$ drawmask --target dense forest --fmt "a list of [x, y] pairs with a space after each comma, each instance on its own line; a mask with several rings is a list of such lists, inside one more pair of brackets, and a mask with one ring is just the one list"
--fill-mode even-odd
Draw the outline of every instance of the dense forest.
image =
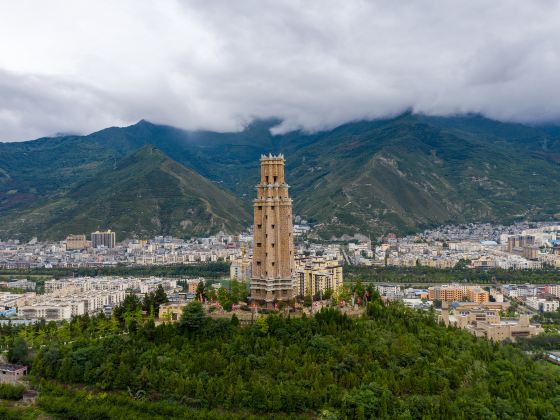
[[471, 269], [459, 266], [451, 269], [442, 269], [422, 266], [410, 267], [397, 267], [393, 266], [383, 267], [351, 266], [345, 264], [345, 280], [352, 281], [360, 279], [364, 282], [372, 282], [410, 284], [425, 284], [436, 283], [465, 282], [485, 284], [491, 284], [495, 283], [506, 284], [531, 283], [535, 284], [560, 283], [560, 270], [553, 268], [544, 268], [539, 270]]
[[198, 276], [210, 278], [219, 278], [229, 275], [229, 263], [222, 261], [217, 262], [203, 263], [189, 265], [185, 264], [167, 265], [135, 266], [129, 266], [121, 265], [113, 267], [66, 268], [47, 268], [25, 269], [0, 269], [0, 275], [27, 276], [51, 276], [55, 278], [60, 278], [72, 276], [155, 276], [165, 277], [186, 276]]
[[31, 418], [40, 412], [59, 418], [99, 419], [110, 418], [244, 418], [297, 416], [329, 418], [558, 418], [560, 414], [560, 377], [558, 367], [530, 357], [511, 344], [496, 344], [476, 338], [461, 330], [444, 328], [434, 322], [434, 313], [411, 310], [399, 304], [384, 305], [375, 295], [362, 319], [349, 318], [337, 309], [324, 309], [313, 317], [266, 316], [249, 326], [240, 326], [235, 315], [230, 319], [213, 319], [206, 316], [199, 302], [188, 304], [179, 323], [155, 325], [153, 317], [141, 311], [146, 303], [130, 298], [111, 318], [82, 316], [61, 324], [47, 323], [17, 328], [5, 325], [0, 332], [10, 350], [9, 355], [13, 361], [31, 362], [34, 381], [40, 393], [36, 407], [14, 414], [12, 409], [0, 407], [6, 417], [18, 415]]
[[[344, 279], [353, 282], [360, 278], [362, 282], [395, 282], [403, 284], [418, 284], [460, 282], [472, 282], [486, 284], [499, 283], [503, 284], [512, 283], [533, 283], [537, 284], [554, 283], [560, 283], [560, 270], [553, 268], [545, 268], [538, 270], [472, 269], [459, 266], [452, 269], [442, 269], [422, 266], [412, 267], [373, 267], [344, 265]], [[159, 276], [163, 277], [196, 276], [214, 279], [228, 277], [230, 264], [223, 261], [189, 265], [130, 266], [75, 268], [0, 269], [0, 276], [28, 277], [32, 279], [36, 277], [46, 278], [50, 277], [59, 278], [71, 276]]]

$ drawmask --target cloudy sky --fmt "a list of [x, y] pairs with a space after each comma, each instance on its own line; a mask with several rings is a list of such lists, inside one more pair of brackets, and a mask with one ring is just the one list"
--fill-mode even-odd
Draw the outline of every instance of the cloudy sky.
[[311, 131], [331, 127], [350, 120], [391, 116], [406, 110], [437, 115], [478, 112], [497, 119], [526, 122], [560, 121], [560, 1], [529, 1], [473, 0], [457, 1], [273, 0], [219, 0], [183, 1], [161, 0], [32, 1], [20, 0], [0, 3], [0, 140], [9, 141], [28, 139], [63, 132], [88, 133], [108, 126], [132, 124], [141, 118], [189, 129], [238, 130], [254, 118], [279, 117], [285, 121], [276, 131], [302, 128]]

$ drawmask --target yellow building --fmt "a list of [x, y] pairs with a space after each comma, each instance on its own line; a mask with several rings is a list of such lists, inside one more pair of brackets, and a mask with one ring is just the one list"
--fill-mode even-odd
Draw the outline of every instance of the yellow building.
[[235, 280], [243, 283], [250, 282], [251, 276], [251, 260], [245, 256], [245, 248], [243, 244], [242, 249], [242, 254], [240, 258], [236, 258], [232, 260], [230, 267], [230, 280]]
[[429, 300], [438, 300], [450, 302], [455, 301], [460, 301], [467, 299], [472, 302], [483, 303], [489, 301], [489, 293], [477, 285], [472, 285], [453, 284], [449, 285], [433, 286], [428, 288]]
[[86, 249], [88, 246], [88, 242], [85, 235], [81, 234], [75, 235], [71, 234], [66, 237], [66, 250], [77, 250]]
[[470, 302], [483, 303], [488, 302], [489, 300], [489, 292], [486, 291], [480, 288], [472, 288], [467, 291], [467, 297]]
[[463, 300], [464, 294], [461, 288], [454, 287], [447, 285], [438, 286], [430, 287], [428, 289], [429, 300], [454, 301], [459, 301]]
[[296, 260], [296, 294], [302, 297], [306, 295], [316, 296], [323, 293], [327, 290], [337, 291], [343, 283], [343, 271], [341, 263], [336, 260], [331, 260], [321, 257], [315, 257], [311, 258], [302, 258]]
[[497, 309], [479, 308], [470, 308], [460, 307], [455, 310], [455, 314], [450, 315], [448, 305], [445, 301], [442, 306], [442, 310], [440, 318], [446, 326], [453, 326], [464, 329], [477, 337], [482, 337], [493, 341], [500, 342], [506, 340], [514, 341], [519, 337], [528, 337], [537, 335], [544, 331], [540, 325], [536, 324], [534, 325], [530, 324], [528, 315], [521, 315], [519, 319], [510, 319], [502, 320]]
[[160, 305], [159, 310], [158, 317], [160, 322], [178, 322], [182, 315], [185, 304], [167, 304], [163, 305]]

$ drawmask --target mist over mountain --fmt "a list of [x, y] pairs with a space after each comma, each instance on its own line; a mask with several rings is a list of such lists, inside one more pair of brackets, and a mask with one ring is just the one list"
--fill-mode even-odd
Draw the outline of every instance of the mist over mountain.
[[223, 132], [241, 130], [251, 119], [278, 116], [282, 121], [277, 133], [300, 129], [311, 131], [331, 129], [349, 121], [395, 117], [408, 108], [422, 114], [443, 116], [476, 112], [497, 120], [528, 123], [560, 120], [560, 63], [558, 50], [560, 3], [552, 1], [504, 1], [432, 2], [344, 1], [326, 0], [304, 6], [296, 0], [249, 2], [220, 1], [211, 5], [203, 1], [136, 2], [129, 0], [116, 3], [105, 1], [68, 4], [63, 1], [37, 2], [31, 11], [26, 2], [6, 2], [0, 15], [0, 39], [13, 41], [0, 43], [0, 138], [13, 141], [65, 132], [85, 133], [112, 125], [128, 125], [142, 118], [190, 130], [204, 129]]
[[[108, 128], [86, 136], [67, 136], [14, 143], [0, 143], [0, 221], [3, 226], [0, 237], [17, 236], [61, 237], [67, 233], [92, 230], [99, 227], [118, 228], [123, 235], [137, 236], [166, 233], [182, 236], [206, 234], [217, 229], [238, 230], [249, 226], [248, 212], [258, 178], [259, 157], [263, 153], [284, 153], [295, 213], [315, 224], [321, 236], [328, 238], [357, 233], [376, 235], [395, 230], [404, 233], [443, 223], [556, 219], [560, 213], [560, 128], [553, 126], [532, 126], [494, 121], [480, 116], [432, 117], [407, 113], [392, 119], [352, 122], [331, 130], [309, 133], [298, 131], [273, 136], [270, 130], [279, 120], [257, 120], [239, 132], [186, 131], [145, 121], [124, 128]], [[151, 193], [175, 185], [169, 196], [179, 196], [171, 211], [149, 216], [131, 210], [154, 198], [142, 191], [149, 184]], [[188, 228], [180, 229], [190, 207], [182, 199], [187, 184], [208, 186], [204, 199], [212, 203], [212, 210], [197, 212]], [[101, 204], [118, 191], [137, 197], [132, 206], [118, 216], [111, 213], [115, 208], [96, 209], [86, 197], [91, 195]], [[206, 183], [176, 181], [169, 185], [169, 165], [176, 165], [174, 171], [207, 178]], [[123, 162], [140, 149], [144, 158], [122, 175]], [[157, 166], [146, 154], [146, 145], [157, 147]], [[148, 176], [140, 168], [155, 169], [159, 176]], [[201, 196], [201, 192], [187, 191], [186, 196]], [[60, 219], [66, 221], [47, 228], [50, 222]]]

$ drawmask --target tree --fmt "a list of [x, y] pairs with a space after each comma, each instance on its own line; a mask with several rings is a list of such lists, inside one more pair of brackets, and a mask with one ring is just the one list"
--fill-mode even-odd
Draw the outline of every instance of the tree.
[[29, 364], [29, 351], [27, 343], [22, 337], [16, 337], [13, 344], [8, 353], [8, 360], [13, 363], [25, 364]]
[[358, 278], [355, 284], [354, 288], [354, 292], [355, 292], [357, 296], [362, 297], [364, 296], [365, 292], [364, 286], [363, 285], [361, 281], [362, 280]]
[[325, 290], [322, 296], [323, 299], [326, 300], [330, 299], [333, 295], [333, 289], [329, 288]]
[[142, 305], [142, 309], [148, 313], [152, 315], [157, 315], [159, 312], [159, 308], [161, 304], [168, 303], [168, 299], [166, 294], [162, 286], [163, 285], [158, 285], [156, 291], [148, 293], [145, 296]]
[[193, 301], [188, 304], [184, 308], [182, 316], [180, 320], [179, 327], [182, 332], [195, 332], [199, 330], [202, 326], [205, 318], [204, 311], [203, 307], [201, 303], [197, 301]]
[[463, 270], [467, 268], [471, 261], [467, 259], [461, 259], [455, 264], [454, 269], [457, 270]]
[[196, 299], [200, 301], [201, 300], [204, 298], [206, 290], [205, 286], [204, 281], [200, 281], [197, 286], [196, 293]]
[[168, 303], [169, 301], [167, 295], [164, 290], [162, 285], [160, 283], [157, 288], [155, 292], [155, 299], [158, 304]]
[[138, 297], [134, 294], [128, 294], [120, 305], [113, 310], [113, 315], [123, 324], [125, 320], [125, 313], [132, 313], [142, 309], [142, 303]]
[[264, 335], [265, 335], [268, 333], [269, 329], [269, 325], [266, 318], [262, 317], [261, 317], [256, 320], [256, 324], [258, 327], [260, 333]]

